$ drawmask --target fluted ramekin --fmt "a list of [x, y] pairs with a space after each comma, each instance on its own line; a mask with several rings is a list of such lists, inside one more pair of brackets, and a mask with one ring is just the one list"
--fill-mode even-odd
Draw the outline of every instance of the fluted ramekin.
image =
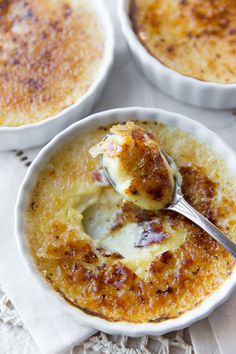
[[94, 8], [100, 19], [101, 23], [104, 28], [105, 40], [105, 46], [103, 62], [96, 78], [85, 94], [80, 97], [77, 102], [64, 109], [55, 115], [38, 122], [15, 127], [10, 127], [0, 126], [0, 150], [20, 149], [24, 149], [45, 144], [57, 134], [64, 129], [76, 121], [84, 117], [88, 114], [92, 107], [99, 98], [101, 94], [113, 63], [114, 53], [114, 32], [108, 11], [102, 0], [98, 0], [94, 2]]
[[162, 91], [176, 99], [196, 106], [217, 109], [225, 109], [236, 108], [236, 84], [225, 84], [203, 81], [191, 77], [185, 76], [170, 68], [164, 65], [149, 53], [142, 44], [133, 30], [132, 23], [130, 19], [130, 6], [131, 0], [118, 0], [118, 10], [119, 18], [124, 36], [125, 36], [134, 58], [138, 66], [149, 81], [150, 81]]
[[60, 305], [63, 311], [68, 312], [82, 324], [98, 329], [111, 334], [121, 334], [136, 337], [149, 334], [156, 335], [161, 335], [168, 332], [189, 326], [194, 322], [206, 317], [209, 313], [226, 300], [236, 286], [236, 266], [230, 277], [224, 282], [220, 288], [200, 304], [199, 306], [175, 319], [168, 320], [158, 323], [150, 323], [136, 324], [124, 322], [110, 322], [104, 319], [87, 314], [69, 304], [52, 289], [41, 276], [38, 272], [31, 257], [28, 249], [27, 240], [24, 229], [26, 210], [31, 192], [35, 185], [39, 171], [46, 165], [49, 158], [62, 146], [76, 136], [83, 135], [88, 131], [102, 125], [115, 123], [132, 119], [137, 120], [157, 121], [189, 132], [200, 140], [210, 145], [225, 160], [228, 167], [236, 177], [236, 154], [224, 142], [221, 138], [198, 122], [177, 114], [157, 109], [147, 108], [122, 108], [94, 114], [72, 125], [57, 136], [45, 147], [41, 151], [29, 169], [19, 191], [15, 211], [15, 225], [16, 239], [21, 256], [26, 266], [31, 274], [44, 290], [46, 296], [54, 298]]

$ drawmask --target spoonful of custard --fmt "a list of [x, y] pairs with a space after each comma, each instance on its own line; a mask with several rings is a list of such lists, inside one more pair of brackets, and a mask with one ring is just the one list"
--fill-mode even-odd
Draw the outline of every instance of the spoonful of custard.
[[101, 162], [109, 181], [117, 191], [127, 200], [146, 210], [158, 210], [162, 209], [172, 202], [172, 197], [175, 183], [173, 173], [165, 157], [159, 148], [152, 133], [148, 132], [131, 122], [128, 122], [124, 125], [116, 125], [112, 127], [109, 134], [105, 136], [102, 142], [90, 149], [90, 154], [94, 157], [101, 153]]
[[178, 169], [174, 161], [165, 151], [161, 150], [155, 137], [151, 132], [145, 130], [132, 122], [114, 125], [102, 141], [89, 150], [92, 157], [101, 156], [101, 164], [108, 179], [112, 186], [128, 201], [136, 205], [141, 209], [154, 211], [161, 210], [169, 210], [177, 212], [183, 215], [192, 221], [208, 233], [224, 247], [236, 258], [236, 244], [226, 236], [213, 224], [195, 209], [184, 199], [181, 188], [182, 186], [182, 178]]

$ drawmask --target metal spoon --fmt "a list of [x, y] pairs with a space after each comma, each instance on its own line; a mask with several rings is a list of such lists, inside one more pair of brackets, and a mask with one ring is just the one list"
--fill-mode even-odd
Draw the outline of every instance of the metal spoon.
[[[236, 244], [225, 235], [213, 224], [206, 218], [191, 206], [184, 198], [182, 192], [182, 177], [174, 161], [166, 152], [162, 150], [164, 156], [171, 168], [175, 171], [174, 178], [175, 183], [173, 195], [172, 203], [164, 208], [164, 210], [171, 210], [183, 215], [200, 227], [205, 231], [217, 241], [228, 251], [236, 258]], [[103, 163], [103, 157], [101, 154], [101, 163], [104, 171], [108, 180], [115, 189], [117, 190], [116, 184], [111, 178], [107, 169]]]

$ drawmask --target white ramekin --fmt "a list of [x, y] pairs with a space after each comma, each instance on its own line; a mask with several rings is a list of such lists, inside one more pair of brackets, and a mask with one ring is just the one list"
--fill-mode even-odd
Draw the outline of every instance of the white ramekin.
[[118, 13], [123, 33], [127, 41], [136, 62], [138, 66], [149, 81], [150, 81], [162, 91], [178, 100], [197, 106], [215, 109], [228, 109], [236, 107], [236, 84], [222, 84], [204, 81], [182, 75], [164, 65], [150, 54], [141, 43], [133, 30], [129, 14], [130, 10], [130, 4], [131, 0], [118, 0]]
[[236, 267], [231, 275], [220, 288], [196, 308], [187, 312], [176, 319], [172, 319], [158, 323], [135, 324], [124, 322], [112, 322], [96, 317], [87, 314], [69, 304], [52, 289], [40, 275], [37, 270], [29, 253], [24, 228], [25, 218], [25, 214], [30, 194], [37, 180], [37, 176], [39, 172], [47, 162], [50, 157], [64, 144], [73, 138], [99, 126], [129, 120], [141, 120], [156, 121], [188, 131], [200, 140], [208, 144], [221, 155], [236, 178], [236, 156], [232, 150], [216, 134], [209, 130], [201, 124], [195, 121], [178, 114], [157, 109], [147, 108], [122, 108], [94, 114], [74, 124], [58, 135], [46, 146], [41, 151], [30, 167], [19, 191], [15, 211], [16, 224], [15, 225], [16, 238], [20, 254], [26, 266], [33, 277], [41, 286], [45, 292], [45, 296], [54, 297], [63, 310], [69, 313], [82, 324], [98, 329], [111, 334], [121, 334], [136, 337], [149, 334], [156, 335], [160, 335], [175, 330], [186, 327], [208, 315], [215, 308], [225, 301], [236, 286]]
[[76, 121], [84, 117], [88, 114], [92, 107], [99, 98], [101, 94], [113, 63], [114, 53], [114, 32], [108, 11], [102, 0], [93, 0], [93, 6], [100, 19], [101, 23], [104, 28], [105, 38], [105, 48], [104, 57], [101, 69], [99, 71], [97, 77], [86, 93], [78, 99], [76, 103], [69, 106], [53, 116], [36, 123], [28, 124], [17, 127], [0, 127], [0, 150], [20, 149], [24, 149], [45, 144], [52, 138], [61, 131]]

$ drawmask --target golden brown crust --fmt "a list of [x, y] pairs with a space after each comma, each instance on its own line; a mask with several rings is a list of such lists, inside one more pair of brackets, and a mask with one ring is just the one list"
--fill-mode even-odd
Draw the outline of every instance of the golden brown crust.
[[140, 40], [150, 53], [165, 65], [184, 75], [194, 77], [202, 80], [223, 83], [236, 83], [235, 47], [236, 35], [236, 9], [234, 0], [214, 0], [210, 1], [200, 0], [168, 0], [164, 1], [158, 0], [132, 0], [131, 3], [130, 15], [132, 20], [134, 29]]
[[49, 1], [45, 0], [39, 1], [32, 1], [14, 0], [12, 1], [0, 1], [0, 125], [15, 126], [39, 121], [56, 114], [66, 107], [76, 102], [81, 95], [85, 93], [95, 78], [95, 72], [99, 67], [103, 52], [103, 42], [102, 35], [99, 31], [98, 20], [92, 10], [85, 6], [83, 1], [73, 2], [69, 0]]
[[[171, 203], [173, 191], [173, 175], [167, 162], [163, 156], [156, 140], [151, 132], [140, 127], [132, 122], [127, 122], [123, 125], [114, 125], [111, 129], [111, 135], [102, 143], [116, 151], [111, 153], [119, 160], [119, 173], [114, 179], [111, 171], [110, 175], [113, 181], [118, 187], [120, 175], [125, 177], [121, 180], [127, 179], [130, 183], [122, 194], [128, 200], [138, 205], [144, 209], [156, 210], [161, 209]], [[114, 136], [122, 139], [122, 143], [115, 143], [114, 147], [112, 141]], [[106, 166], [109, 172], [109, 161]]]
[[[70, 205], [74, 205], [74, 195], [80, 186], [81, 181], [94, 182], [91, 171], [95, 171], [99, 163], [88, 156], [88, 148], [98, 142], [106, 133], [102, 131], [97, 131], [72, 143], [68, 148], [61, 150], [47, 165], [40, 175], [30, 201], [27, 220], [27, 233], [33, 257], [40, 271], [54, 289], [73, 305], [82, 309], [86, 312], [112, 321], [145, 322], [158, 322], [177, 317], [181, 314], [192, 309], [218, 289], [231, 274], [235, 264], [233, 257], [208, 235], [182, 216], [166, 211], [158, 212], [160, 230], [167, 217], [172, 230], [182, 230], [188, 235], [183, 243], [176, 250], [164, 252], [152, 261], [147, 279], [142, 280], [122, 263], [123, 259], [119, 254], [114, 254], [103, 249], [95, 249], [90, 239], [79, 240], [76, 221], [75, 226], [59, 216], [62, 211], [67, 213], [68, 199], [62, 199], [69, 195]], [[175, 158], [180, 168], [183, 179], [183, 190], [185, 198], [226, 233], [236, 234], [227, 228], [231, 224], [222, 224], [220, 220], [232, 218], [231, 226], [235, 229], [236, 206], [234, 200], [235, 191], [233, 181], [221, 179], [221, 185], [216, 175], [225, 173], [225, 165], [218, 164], [217, 159], [212, 160], [209, 154], [209, 145], [205, 149], [189, 138], [184, 143], [185, 148], [178, 151], [179, 158]], [[118, 217], [116, 227], [131, 222], [141, 223], [145, 221], [150, 222], [157, 216], [151, 212], [145, 212], [129, 204], [125, 204]], [[186, 136], [176, 130], [163, 128], [160, 124], [156, 128], [164, 148], [170, 150], [175, 138], [177, 150]], [[195, 153], [195, 146], [204, 159], [196, 163], [199, 154]], [[195, 164], [188, 163], [191, 157], [195, 160]], [[234, 188], [227, 192], [228, 185]], [[155, 126], [149, 123], [153, 130]], [[217, 200], [221, 193], [223, 197]]]
[[145, 132], [140, 129], [134, 128], [131, 132], [132, 138], [130, 144], [127, 143], [123, 148], [119, 155], [122, 167], [133, 177], [131, 186], [129, 188], [129, 193], [134, 195], [146, 193], [153, 201], [161, 201], [166, 206], [172, 199], [172, 186], [166, 164], [165, 164], [158, 148], [157, 144], [150, 145], [144, 144]]
[[[104, 258], [99, 251], [95, 251], [88, 242], [76, 241], [60, 246], [47, 249], [44, 260], [47, 270], [45, 275], [55, 289], [59, 289], [67, 301], [91, 314], [114, 321], [143, 322], [156, 322], [177, 317], [182, 313], [198, 305], [203, 294], [207, 295], [218, 288], [223, 279], [231, 274], [234, 261], [230, 255], [216, 242], [212, 238], [182, 217], [171, 214], [172, 225], [187, 224], [192, 233], [192, 237], [187, 238], [184, 244], [174, 252], [167, 252], [156, 258], [151, 265], [148, 281], [142, 281], [130, 270], [121, 263], [113, 261], [118, 259], [112, 256]], [[42, 259], [38, 259], [38, 265], [42, 267]], [[56, 275], [59, 266], [61, 271], [60, 276]]]

